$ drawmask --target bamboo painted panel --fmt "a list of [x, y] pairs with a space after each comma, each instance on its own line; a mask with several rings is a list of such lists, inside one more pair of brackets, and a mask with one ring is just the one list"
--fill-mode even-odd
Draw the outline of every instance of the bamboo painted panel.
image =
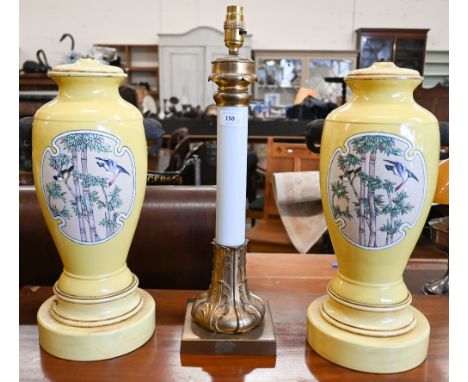
[[49, 211], [53, 218], [61, 222], [58, 226], [61, 233], [73, 241], [82, 244], [96, 244], [109, 240], [123, 227], [124, 221], [132, 211], [135, 195], [135, 165], [131, 151], [126, 147], [122, 147], [119, 139], [112, 135], [104, 132], [75, 131], [62, 134], [56, 137], [50, 146], [45, 149], [42, 158], [42, 191]]
[[377, 133], [366, 133], [352, 136], [345, 143], [345, 152], [340, 148], [336, 148], [329, 167], [328, 180], [328, 191], [329, 207], [334, 220], [347, 240], [359, 247], [369, 249], [380, 249], [392, 246], [402, 240], [406, 234], [406, 229], [410, 229], [417, 221], [426, 195], [426, 167], [422, 154], [414, 149], [410, 142], [396, 135]]

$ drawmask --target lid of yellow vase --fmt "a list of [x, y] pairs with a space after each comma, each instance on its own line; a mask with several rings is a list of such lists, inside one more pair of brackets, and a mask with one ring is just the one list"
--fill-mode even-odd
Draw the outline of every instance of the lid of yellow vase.
[[397, 67], [393, 62], [381, 61], [375, 63], [371, 66], [367, 68], [359, 69], [350, 72], [346, 78], [347, 79], [414, 79], [422, 79], [418, 71], [411, 69]]
[[82, 58], [71, 64], [60, 65], [53, 68], [47, 73], [51, 77], [57, 76], [66, 77], [125, 77], [127, 76], [121, 68], [115, 66], [103, 64], [97, 60], [89, 58]]

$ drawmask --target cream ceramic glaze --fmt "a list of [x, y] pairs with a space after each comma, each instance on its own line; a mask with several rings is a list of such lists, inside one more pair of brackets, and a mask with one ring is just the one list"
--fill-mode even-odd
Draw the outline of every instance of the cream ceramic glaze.
[[48, 73], [59, 86], [58, 96], [37, 111], [33, 124], [33, 161], [34, 181], [41, 209], [64, 266], [63, 272], [54, 287], [54, 296], [45, 302], [38, 313], [39, 338], [41, 346], [47, 351], [59, 357], [74, 360], [92, 360], [109, 358], [129, 352], [140, 346], [150, 338], [155, 328], [155, 301], [144, 291], [138, 288], [138, 279], [127, 267], [126, 260], [142, 207], [146, 185], [147, 153], [142, 114], [119, 96], [118, 86], [126, 74], [119, 68], [101, 64], [93, 59], [81, 59], [74, 64], [59, 66]]
[[335, 363], [358, 370], [387, 373], [406, 370], [421, 363], [426, 357], [429, 332], [429, 325], [422, 314], [410, 306], [411, 297], [402, 279], [403, 271], [420, 235], [433, 199], [437, 177], [440, 143], [438, 123], [435, 116], [414, 102], [413, 91], [422, 80], [418, 72], [408, 69], [402, 69], [389, 62], [378, 62], [369, 68], [352, 71], [345, 80], [353, 92], [347, 103], [331, 112], [325, 122], [321, 143], [320, 178], [322, 202], [329, 232], [338, 261], [338, 270], [328, 287], [328, 295], [313, 302], [307, 311], [309, 344], [320, 354]]

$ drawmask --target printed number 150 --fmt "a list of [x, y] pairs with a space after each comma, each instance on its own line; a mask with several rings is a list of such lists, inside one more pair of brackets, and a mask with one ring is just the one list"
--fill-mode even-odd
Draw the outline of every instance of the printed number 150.
[[228, 122], [235, 122], [235, 116], [233, 115], [225, 115], [225, 121]]

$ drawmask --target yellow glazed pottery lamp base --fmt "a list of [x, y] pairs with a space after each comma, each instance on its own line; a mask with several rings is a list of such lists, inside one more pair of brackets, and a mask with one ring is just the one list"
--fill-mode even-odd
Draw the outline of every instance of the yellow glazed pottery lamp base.
[[[153, 298], [145, 291], [137, 287], [137, 281], [135, 287], [114, 296], [95, 299], [90, 298], [84, 299], [68, 297], [63, 300], [64, 296], [54, 288], [55, 295], [48, 299], [40, 308], [37, 315], [39, 334], [39, 340], [41, 347], [49, 353], [57, 357], [69, 360], [82, 361], [92, 361], [113, 358], [130, 352], [140, 347], [150, 339], [155, 330], [155, 303]], [[101, 319], [87, 320], [88, 313], [99, 317], [96, 312], [102, 312]], [[130, 301], [136, 301], [136, 306], [127, 311]], [[115, 312], [113, 317], [105, 317], [110, 312]], [[62, 310], [68, 313], [67, 317], [61, 315]]]
[[328, 286], [328, 294], [311, 303], [307, 312], [307, 338], [310, 345], [318, 354], [339, 365], [364, 372], [383, 373], [403, 372], [421, 364], [427, 355], [430, 326], [423, 314], [411, 306], [411, 296], [402, 278], [405, 267], [422, 231], [432, 204], [437, 176], [440, 142], [438, 122], [432, 114], [414, 102], [413, 91], [423, 80], [417, 71], [398, 67], [390, 62], [377, 62], [369, 68], [353, 70], [344, 80], [351, 87], [352, 95], [346, 104], [332, 111], [325, 120], [320, 151], [320, 185], [323, 207], [328, 229], [338, 263], [338, 270]]
[[[374, 373], [396, 373], [405, 371], [416, 367], [424, 361], [427, 355], [430, 329], [429, 323], [422, 313], [410, 306], [404, 308], [414, 315], [412, 328], [404, 333], [386, 337], [382, 335], [376, 336], [363, 335], [358, 328], [341, 323], [339, 327], [333, 325], [324, 312], [323, 307], [331, 298], [327, 296], [322, 296], [311, 303], [307, 311], [307, 340], [309, 344], [319, 355], [336, 364], [355, 370]], [[392, 313], [374, 312], [376, 316]]]
[[138, 288], [138, 279], [126, 265], [127, 256], [140, 215], [146, 187], [147, 163], [147, 149], [141, 112], [120, 97], [119, 85], [127, 75], [120, 68], [102, 64], [96, 60], [83, 58], [72, 64], [56, 66], [47, 74], [60, 86], [57, 97], [36, 111], [33, 122], [33, 141], [34, 181], [40, 207], [64, 266], [63, 272], [54, 287], [54, 295], [42, 305], [38, 312], [39, 341], [42, 348], [53, 355], [64, 359], [86, 361], [108, 359], [133, 351], [149, 340], [155, 329], [155, 302], [149, 294]]

